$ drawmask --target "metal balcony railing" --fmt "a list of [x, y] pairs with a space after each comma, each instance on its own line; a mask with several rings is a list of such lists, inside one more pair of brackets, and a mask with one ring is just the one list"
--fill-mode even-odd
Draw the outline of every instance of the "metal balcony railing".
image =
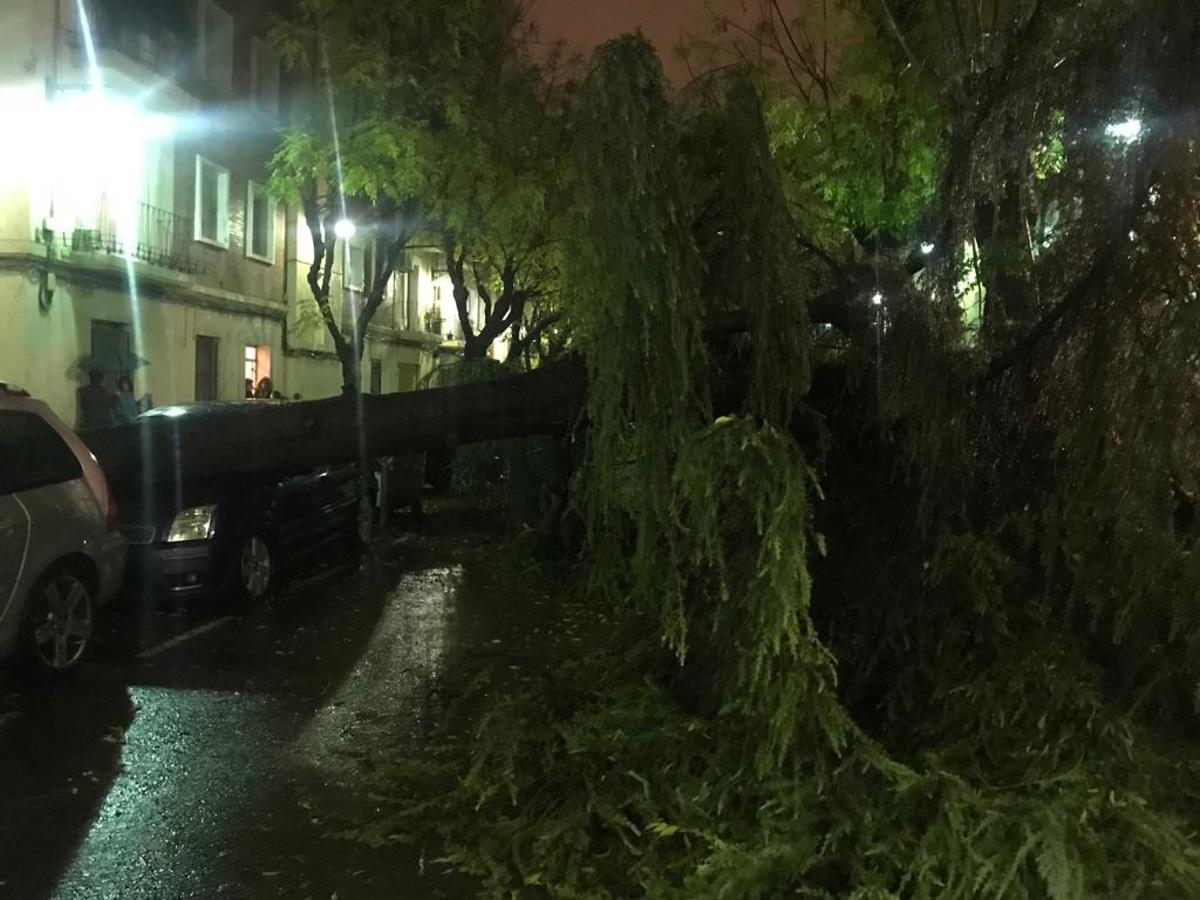
[[122, 234], [106, 206], [102, 205], [94, 227], [77, 226], [73, 231], [60, 237], [61, 242], [73, 252], [88, 252], [127, 256], [155, 265], [181, 272], [195, 274], [203, 271], [204, 265], [192, 256], [193, 219], [143, 203], [139, 203], [136, 221], [136, 234]]
[[[100, 51], [109, 50], [117, 52], [147, 69], [165, 77], [172, 77], [183, 48], [179, 40], [164, 31], [152, 36], [135, 24], [107, 22], [101, 17], [93, 23], [90, 32], [93, 46]], [[66, 46], [82, 54], [86, 45], [84, 35], [78, 31], [65, 31], [64, 35]]]

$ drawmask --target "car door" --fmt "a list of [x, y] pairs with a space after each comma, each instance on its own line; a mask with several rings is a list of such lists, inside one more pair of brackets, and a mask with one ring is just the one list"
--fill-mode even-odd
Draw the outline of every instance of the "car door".
[[29, 559], [30, 535], [34, 522], [45, 529], [46, 539], [36, 538], [33, 546], [45, 553], [47, 539], [68, 546], [76, 539], [77, 522], [97, 517], [95, 501], [83, 480], [83, 472], [79, 461], [47, 421], [29, 410], [0, 410], [0, 605], [0, 615], [6, 612], [23, 569], [28, 565], [41, 564], [43, 560]]
[[316, 493], [320, 490], [320, 472], [282, 478], [275, 491], [276, 526], [279, 552], [287, 559], [294, 559], [303, 555], [321, 542], [321, 535], [315, 531], [320, 527], [314, 515]]
[[28, 550], [29, 526], [29, 517], [25, 509], [16, 496], [6, 492], [0, 477], [0, 618], [4, 617], [11, 603], [16, 586], [21, 576]]

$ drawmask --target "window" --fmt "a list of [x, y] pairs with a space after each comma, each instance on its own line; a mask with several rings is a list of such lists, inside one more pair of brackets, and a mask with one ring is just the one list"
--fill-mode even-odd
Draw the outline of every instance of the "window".
[[370, 240], [358, 242], [347, 242], [346, 273], [346, 285], [353, 290], [365, 293], [369, 292], [374, 268], [373, 245]]
[[197, 335], [195, 349], [195, 400], [200, 401], [212, 401], [218, 399], [218, 339], [214, 337]]
[[78, 460], [62, 439], [47, 422], [32, 413], [17, 411], [1, 411], [0, 416], [0, 495], [12, 494], [73, 480], [82, 477], [82, 470]]
[[378, 359], [372, 359], [370, 367], [370, 393], [377, 395], [382, 393], [382, 362]]
[[223, 247], [228, 247], [228, 209], [229, 175], [228, 170], [198, 155], [196, 161], [194, 227], [194, 239]]
[[270, 378], [271, 369], [270, 360], [270, 348], [266, 346], [254, 345], [246, 345], [244, 351], [244, 374], [247, 384], [246, 397], [252, 396], [263, 378]]
[[198, 35], [199, 72], [204, 81], [225, 94], [232, 93], [233, 17], [210, 0], [199, 0], [198, 13], [199, 22]]
[[251, 44], [251, 64], [252, 92], [255, 105], [262, 111], [271, 115], [277, 115], [279, 110], [279, 96], [280, 74], [279, 60], [277, 54], [263, 39], [255, 37]]
[[249, 181], [247, 191], [246, 256], [264, 262], [273, 264], [275, 253], [275, 236], [276, 204], [262, 185]]

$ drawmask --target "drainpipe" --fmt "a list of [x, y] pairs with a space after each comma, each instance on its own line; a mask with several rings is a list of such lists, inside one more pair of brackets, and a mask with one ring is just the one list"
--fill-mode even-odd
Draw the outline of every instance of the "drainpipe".
[[[38, 298], [39, 308], [43, 313], [48, 312], [52, 304], [56, 285], [56, 275], [54, 269], [56, 254], [56, 234], [52, 227], [55, 217], [55, 192], [54, 177], [51, 173], [49, 189], [49, 210], [40, 227], [41, 237], [46, 247], [45, 262], [39, 274]], [[53, 104], [56, 98], [58, 89], [59, 59], [62, 27], [61, 0], [54, 1], [50, 71], [46, 79], [46, 98], [48, 104]]]

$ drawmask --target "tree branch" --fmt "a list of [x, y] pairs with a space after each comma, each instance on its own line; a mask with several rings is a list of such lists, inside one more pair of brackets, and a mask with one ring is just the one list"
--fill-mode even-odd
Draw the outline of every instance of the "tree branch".
[[310, 190], [302, 192], [301, 200], [313, 245], [313, 259], [308, 269], [307, 280], [310, 290], [340, 358], [344, 361], [351, 350], [332, 312], [329, 300], [329, 287], [335, 242], [326, 240], [328, 220], [323, 226], [317, 196], [317, 188], [314, 182]]
[[452, 282], [452, 293], [464, 338], [469, 343], [474, 341], [476, 335], [472, 326], [468, 307], [469, 291], [465, 281], [465, 249], [459, 251], [453, 238], [448, 231], [443, 241], [447, 259], [447, 269]]

